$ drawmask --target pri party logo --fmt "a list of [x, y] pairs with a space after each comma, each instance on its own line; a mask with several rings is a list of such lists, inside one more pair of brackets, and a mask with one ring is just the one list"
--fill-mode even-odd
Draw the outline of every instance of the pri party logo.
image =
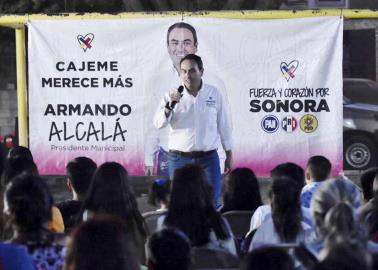
[[86, 52], [86, 50], [92, 48], [91, 43], [92, 43], [94, 38], [94, 34], [90, 33], [89, 33], [84, 36], [80, 35], [77, 36], [77, 38], [81, 48]]
[[294, 131], [297, 128], [298, 124], [296, 119], [292, 116], [286, 116], [282, 121], [282, 127], [286, 132], [290, 133]]
[[280, 66], [281, 71], [286, 80], [289, 81], [290, 79], [295, 77], [294, 73], [298, 67], [299, 63], [297, 60], [292, 60], [288, 65], [286, 62], [282, 62]]

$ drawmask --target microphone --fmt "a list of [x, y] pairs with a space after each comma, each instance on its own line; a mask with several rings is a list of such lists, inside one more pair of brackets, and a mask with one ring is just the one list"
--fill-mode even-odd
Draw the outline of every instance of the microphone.
[[[182, 93], [184, 89], [185, 88], [181, 85], [180, 85], [177, 90], [181, 95], [182, 97]], [[172, 101], [170, 105], [170, 109], [171, 107], [172, 111], [177, 103], [177, 101]]]

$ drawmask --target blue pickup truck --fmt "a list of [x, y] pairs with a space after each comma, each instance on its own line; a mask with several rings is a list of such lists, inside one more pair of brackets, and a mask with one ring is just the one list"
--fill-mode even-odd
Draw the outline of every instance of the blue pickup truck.
[[377, 153], [378, 145], [378, 82], [367, 79], [351, 78], [345, 78], [343, 82], [343, 96], [344, 94], [343, 107], [344, 118], [343, 125], [343, 136], [344, 158], [344, 169], [363, 170], [373, 166], [377, 166], [378, 152]]

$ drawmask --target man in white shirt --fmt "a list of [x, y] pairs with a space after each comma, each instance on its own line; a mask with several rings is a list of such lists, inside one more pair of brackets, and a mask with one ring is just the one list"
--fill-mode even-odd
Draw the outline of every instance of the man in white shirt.
[[[169, 26], [167, 33], [167, 47], [168, 53], [172, 61], [173, 66], [167, 72], [160, 71], [158, 80], [153, 80], [155, 92], [152, 98], [151, 104], [161, 99], [167, 90], [176, 89], [181, 83], [180, 76], [180, 60], [188, 54], [196, 54], [198, 44], [196, 30], [189, 24], [183, 22], [179, 22]], [[168, 129], [164, 128], [157, 130], [153, 128], [149, 128], [146, 135], [145, 156], [145, 171], [146, 175], [153, 175], [155, 174], [165, 176], [169, 174], [167, 166], [168, 156]], [[156, 84], [158, 82], [162, 82], [162, 86], [157, 88]], [[149, 116], [147, 121], [152, 122]]]
[[[169, 90], [176, 89], [181, 84], [180, 73], [180, 60], [188, 54], [196, 54], [198, 49], [198, 42], [196, 30], [192, 25], [184, 22], [178, 22], [173, 24], [168, 28], [166, 36], [167, 44], [167, 51], [172, 62], [172, 66], [165, 66], [157, 72], [156, 77], [150, 80], [151, 84], [146, 88], [155, 90], [151, 94], [151, 99], [149, 103], [155, 109], [156, 102], [162, 99], [165, 93]], [[168, 136], [169, 132], [168, 127], [157, 129], [152, 125], [152, 121], [155, 110], [152, 110], [147, 115], [146, 121], [147, 125], [147, 129], [145, 141], [145, 174], [149, 176], [152, 175], [169, 176], [168, 167]], [[227, 105], [227, 95], [224, 83], [220, 78], [210, 72], [206, 72], [204, 79], [209, 84], [214, 85], [220, 92]], [[225, 159], [223, 151], [218, 152], [222, 161]]]
[[202, 61], [199, 56], [193, 54], [189, 54], [180, 60], [180, 76], [185, 87], [182, 92], [176, 91], [167, 94], [163, 99], [154, 117], [154, 126], [159, 129], [170, 125], [168, 145], [169, 149], [168, 164], [170, 178], [173, 179], [173, 174], [176, 169], [186, 164], [192, 163], [197, 164], [203, 168], [213, 186], [215, 207], [220, 205], [221, 185], [221, 173], [217, 151], [219, 137], [226, 154], [225, 165], [224, 165], [226, 173], [230, 172], [232, 164], [231, 137], [231, 128], [225, 104], [221, 94], [214, 86], [208, 85], [202, 82], [202, 76], [204, 71]]

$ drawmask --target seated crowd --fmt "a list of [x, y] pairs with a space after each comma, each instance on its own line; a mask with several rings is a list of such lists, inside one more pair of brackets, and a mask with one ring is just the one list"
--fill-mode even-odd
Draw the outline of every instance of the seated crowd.
[[[225, 177], [222, 205], [218, 210], [214, 207], [211, 185], [202, 169], [195, 165], [187, 165], [176, 170], [172, 179], [156, 179], [150, 187], [149, 202], [158, 209], [152, 214], [140, 212], [125, 168], [114, 162], [107, 162], [98, 166], [88, 157], [77, 157], [66, 165], [67, 183], [73, 199], [55, 204], [48, 186], [39, 174], [30, 151], [23, 147], [16, 147], [8, 152], [1, 175], [0, 205], [2, 212], [0, 223], [2, 242], [0, 246], [0, 269], [77, 270], [133, 270], [140, 269], [163, 270], [214, 269], [271, 270], [312, 269], [316, 270], [341, 269], [377, 269], [378, 263], [378, 168], [372, 168], [361, 175], [362, 197], [358, 186], [344, 177], [331, 178], [332, 165], [326, 157], [314, 156], [309, 159], [305, 170], [293, 163], [280, 164], [271, 171], [268, 204], [263, 204], [258, 181], [253, 171], [247, 168], [237, 168]], [[153, 223], [146, 221], [149, 217], [154, 217]]]

